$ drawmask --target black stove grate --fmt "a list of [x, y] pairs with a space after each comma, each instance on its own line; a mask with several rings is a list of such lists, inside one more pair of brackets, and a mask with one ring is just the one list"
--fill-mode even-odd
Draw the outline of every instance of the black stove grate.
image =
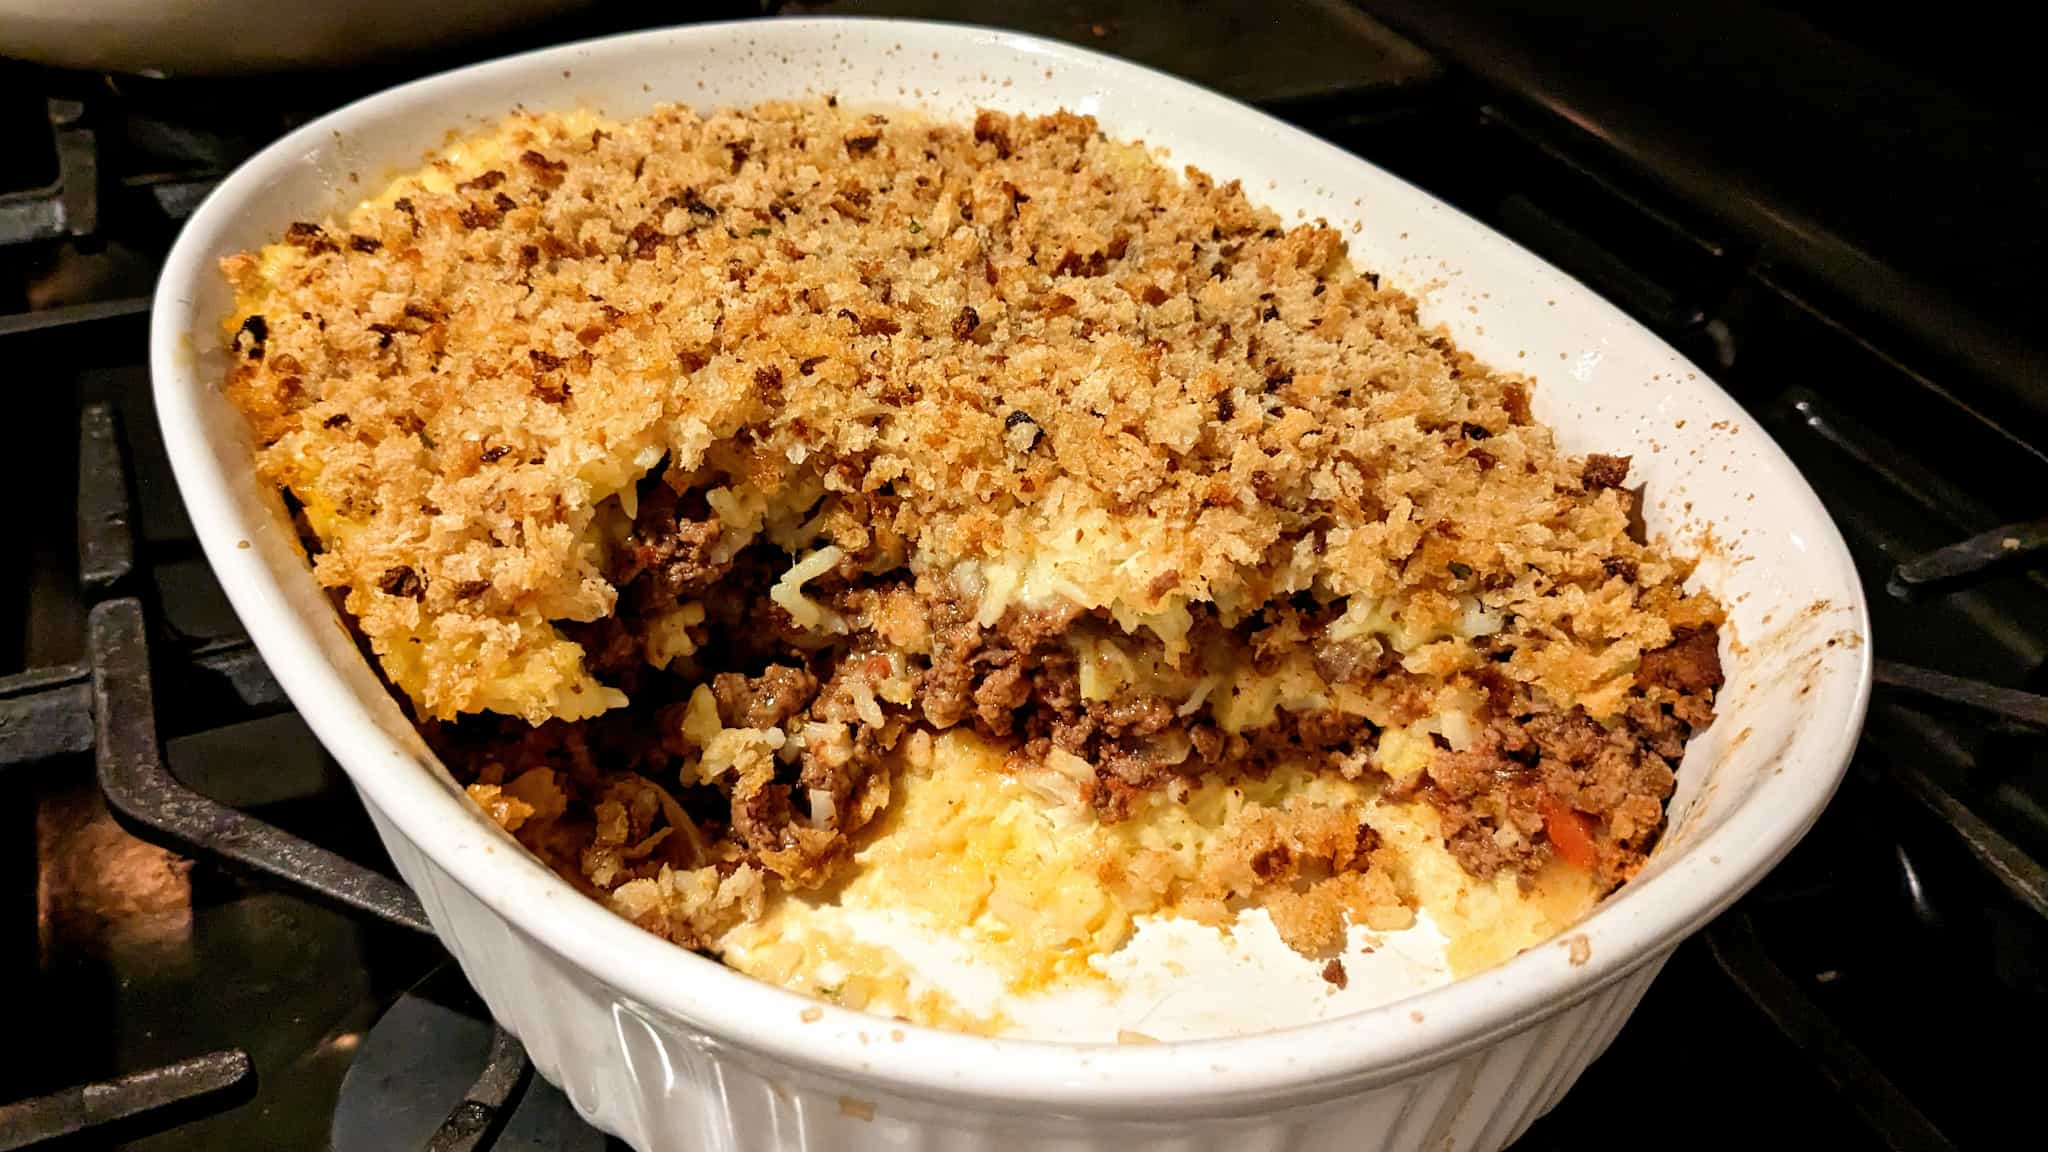
[[240, 1102], [254, 1073], [248, 1053], [237, 1049], [208, 1054], [104, 1082], [86, 1084], [49, 1095], [0, 1106], [0, 1152], [11, 1152], [86, 1134], [109, 1135], [108, 1129], [178, 1122], [201, 1112]]
[[1896, 1152], [1943, 1152], [1957, 1147], [1910, 1100], [1804, 990], [1799, 981], [1788, 975], [1769, 955], [1750, 912], [1739, 909], [1718, 920], [1705, 934], [1717, 964], [1793, 1044], [1812, 1057], [1828, 1083], [1852, 1106], [1865, 1124]]
[[[194, 791], [171, 774], [159, 739], [148, 612], [140, 595], [119, 595], [136, 569], [130, 474], [117, 420], [107, 404], [88, 404], [81, 414], [78, 529], [80, 583], [90, 596], [108, 595], [89, 609], [87, 682], [75, 665], [11, 678], [0, 689], [11, 710], [0, 717], [0, 733], [21, 719], [22, 745], [8, 748], [0, 766], [88, 748], [95, 754], [99, 786], [121, 821], [142, 839], [290, 887], [338, 907], [423, 934], [432, 933], [424, 911], [409, 889], [385, 875]], [[0, 1151], [27, 1147], [111, 1124], [182, 1123], [202, 1107], [223, 1107], [240, 1101], [233, 1091], [254, 1074], [247, 1052], [235, 1050], [201, 1056], [103, 1083], [95, 1083], [0, 1107]], [[495, 1030], [485, 1070], [425, 1146], [432, 1152], [463, 1152], [487, 1146], [503, 1120], [500, 1114], [531, 1071], [522, 1046], [501, 1028]], [[283, 697], [245, 642], [200, 649], [201, 665], [230, 669], [252, 706], [281, 702]], [[89, 717], [88, 731], [77, 732], [79, 714]]]
[[95, 745], [99, 786], [117, 815], [139, 838], [297, 888], [340, 907], [422, 933], [432, 930], [416, 897], [396, 881], [191, 790], [175, 778], [166, 765], [157, 739], [147, 631], [140, 601], [122, 597], [96, 606], [89, 617]]
[[1893, 594], [1910, 599], [1931, 593], [1955, 590], [2017, 566], [2039, 564], [2048, 548], [2048, 518], [2000, 526], [1901, 563], [1894, 571], [1889, 587]]
[[[0, 246], [34, 242], [70, 236], [90, 236], [97, 230], [99, 185], [97, 140], [85, 119], [85, 106], [74, 100], [52, 97], [30, 102], [42, 104], [48, 167], [39, 173], [46, 181], [26, 187], [0, 190]], [[38, 173], [37, 157], [32, 152], [21, 162], [21, 171]], [[0, 89], [0, 99], [13, 95]]]
[[[1800, 1050], [1810, 1055], [1829, 1083], [1887, 1146], [1900, 1152], [1954, 1149], [1958, 1147], [1835, 1021], [1798, 980], [1788, 975], [1764, 947], [1753, 907], [1772, 903], [1775, 895], [1767, 890], [1716, 921], [1704, 934], [1719, 966]], [[1996, 831], [1934, 776], [1914, 767], [1900, 768], [1897, 781], [1934, 819], [1946, 826], [1986, 872], [2037, 916], [2048, 917], [2048, 875], [2041, 863]], [[2048, 697], [1880, 660], [1873, 676], [1879, 688], [1940, 700], [1962, 711], [2048, 729]], [[1908, 898], [1922, 920], [1938, 921], [1942, 914], [1928, 902], [1912, 857], [1900, 846], [1894, 853]]]

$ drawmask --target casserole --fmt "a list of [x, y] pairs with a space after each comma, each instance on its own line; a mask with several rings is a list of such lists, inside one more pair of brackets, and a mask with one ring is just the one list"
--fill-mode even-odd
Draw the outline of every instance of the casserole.
[[[911, 1140], [1089, 1147], [1128, 1143], [1312, 1146], [1378, 1132], [1386, 1147], [1500, 1147], [1555, 1101], [1617, 1029], [1675, 943], [1754, 882], [1819, 814], [1853, 748], [1868, 683], [1863, 607], [1852, 567], [1824, 512], [1789, 464], [1732, 403], [1650, 335], [1522, 251], [1370, 166], [1249, 110], [1139, 68], [1018, 36], [930, 25], [827, 21], [705, 27], [617, 38], [511, 59], [412, 84], [341, 111], [279, 142], [230, 178], [194, 218], [169, 260], [153, 318], [152, 365], [167, 445], [208, 556], [272, 669], [356, 783], [398, 865], [485, 1001], [589, 1119], [641, 1147], [894, 1146]], [[473, 132], [519, 104], [632, 114], [664, 98], [705, 106], [833, 93], [852, 103], [920, 103], [956, 119], [983, 105], [1016, 112], [1068, 108], [1223, 178], [1245, 178], [1253, 197], [1286, 217], [1322, 216], [1349, 232], [1355, 258], [1424, 298], [1424, 320], [1444, 322], [1467, 351], [1537, 378], [1537, 412], [1572, 452], [1630, 444], [1650, 491], [1649, 530], [1702, 557], [1694, 578], [1729, 606], [1729, 677], [1716, 722], [1688, 751], [1663, 844], [1640, 876], [1565, 937], [1464, 981], [1355, 1014], [1278, 1032], [1188, 1044], [1099, 1046], [969, 1038], [901, 1026], [794, 997], [672, 948], [584, 900], [470, 806], [360, 655], [306, 569], [287, 521], [252, 472], [246, 429], [220, 393], [219, 325], [232, 304], [214, 266], [305, 216], [363, 196], [451, 132]], [[1271, 1014], [1253, 995], [1228, 1031], [1254, 1032]]]

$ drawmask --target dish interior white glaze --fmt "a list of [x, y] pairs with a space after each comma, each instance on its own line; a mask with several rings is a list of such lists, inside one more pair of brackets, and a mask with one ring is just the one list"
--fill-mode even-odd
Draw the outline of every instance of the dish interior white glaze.
[[1346, 985], [1338, 989], [1322, 976], [1327, 957], [1307, 958], [1287, 947], [1263, 910], [1248, 911], [1227, 931], [1183, 918], [1144, 916], [1124, 946], [1091, 962], [1094, 973], [1042, 990], [1017, 993], [969, 944], [905, 915], [826, 906], [810, 920], [855, 940], [890, 948], [916, 972], [911, 991], [938, 990], [970, 1017], [1002, 1019], [1004, 1035], [1090, 1043], [1114, 1043], [1137, 1036], [1164, 1042], [1226, 1037], [1325, 1020], [1397, 1001], [1452, 980], [1443, 937], [1423, 911], [1414, 927], [1396, 932], [1371, 932], [1354, 924], [1337, 958], [1345, 966]]

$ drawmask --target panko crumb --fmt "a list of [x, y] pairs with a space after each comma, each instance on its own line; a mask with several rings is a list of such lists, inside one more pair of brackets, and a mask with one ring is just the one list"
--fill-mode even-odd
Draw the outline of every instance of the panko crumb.
[[625, 704], [557, 626], [613, 611], [601, 509], [654, 469], [776, 509], [813, 508], [851, 571], [1003, 564], [1176, 646], [1190, 604], [1213, 603], [1227, 622], [1294, 590], [1374, 597], [1475, 592], [1542, 641], [1514, 646], [1509, 671], [1563, 703], [1617, 708], [1632, 662], [1701, 610], [1677, 591], [1683, 568], [1628, 537], [1634, 497], [1611, 481], [1614, 457], [1574, 463], [1531, 417], [1531, 381], [1487, 368], [1417, 320], [1414, 300], [1347, 262], [1344, 236], [1321, 220], [1291, 225], [1196, 169], [1173, 172], [1084, 116], [980, 113], [970, 125], [814, 102], [700, 114], [675, 105], [620, 123], [584, 113], [517, 115], [341, 216], [294, 224], [279, 244], [223, 262], [240, 302], [226, 325], [234, 363], [227, 391], [256, 428], [262, 473], [297, 498], [316, 539], [319, 578], [339, 590], [391, 677], [429, 718], [482, 710], [575, 720]]

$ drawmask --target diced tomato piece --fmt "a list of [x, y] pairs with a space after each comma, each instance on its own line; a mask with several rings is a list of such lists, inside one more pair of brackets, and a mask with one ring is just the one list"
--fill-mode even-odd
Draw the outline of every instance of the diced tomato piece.
[[1553, 798], [1545, 798], [1541, 809], [1546, 833], [1559, 859], [1571, 867], [1583, 871], [1593, 871], [1598, 861], [1593, 819]]

